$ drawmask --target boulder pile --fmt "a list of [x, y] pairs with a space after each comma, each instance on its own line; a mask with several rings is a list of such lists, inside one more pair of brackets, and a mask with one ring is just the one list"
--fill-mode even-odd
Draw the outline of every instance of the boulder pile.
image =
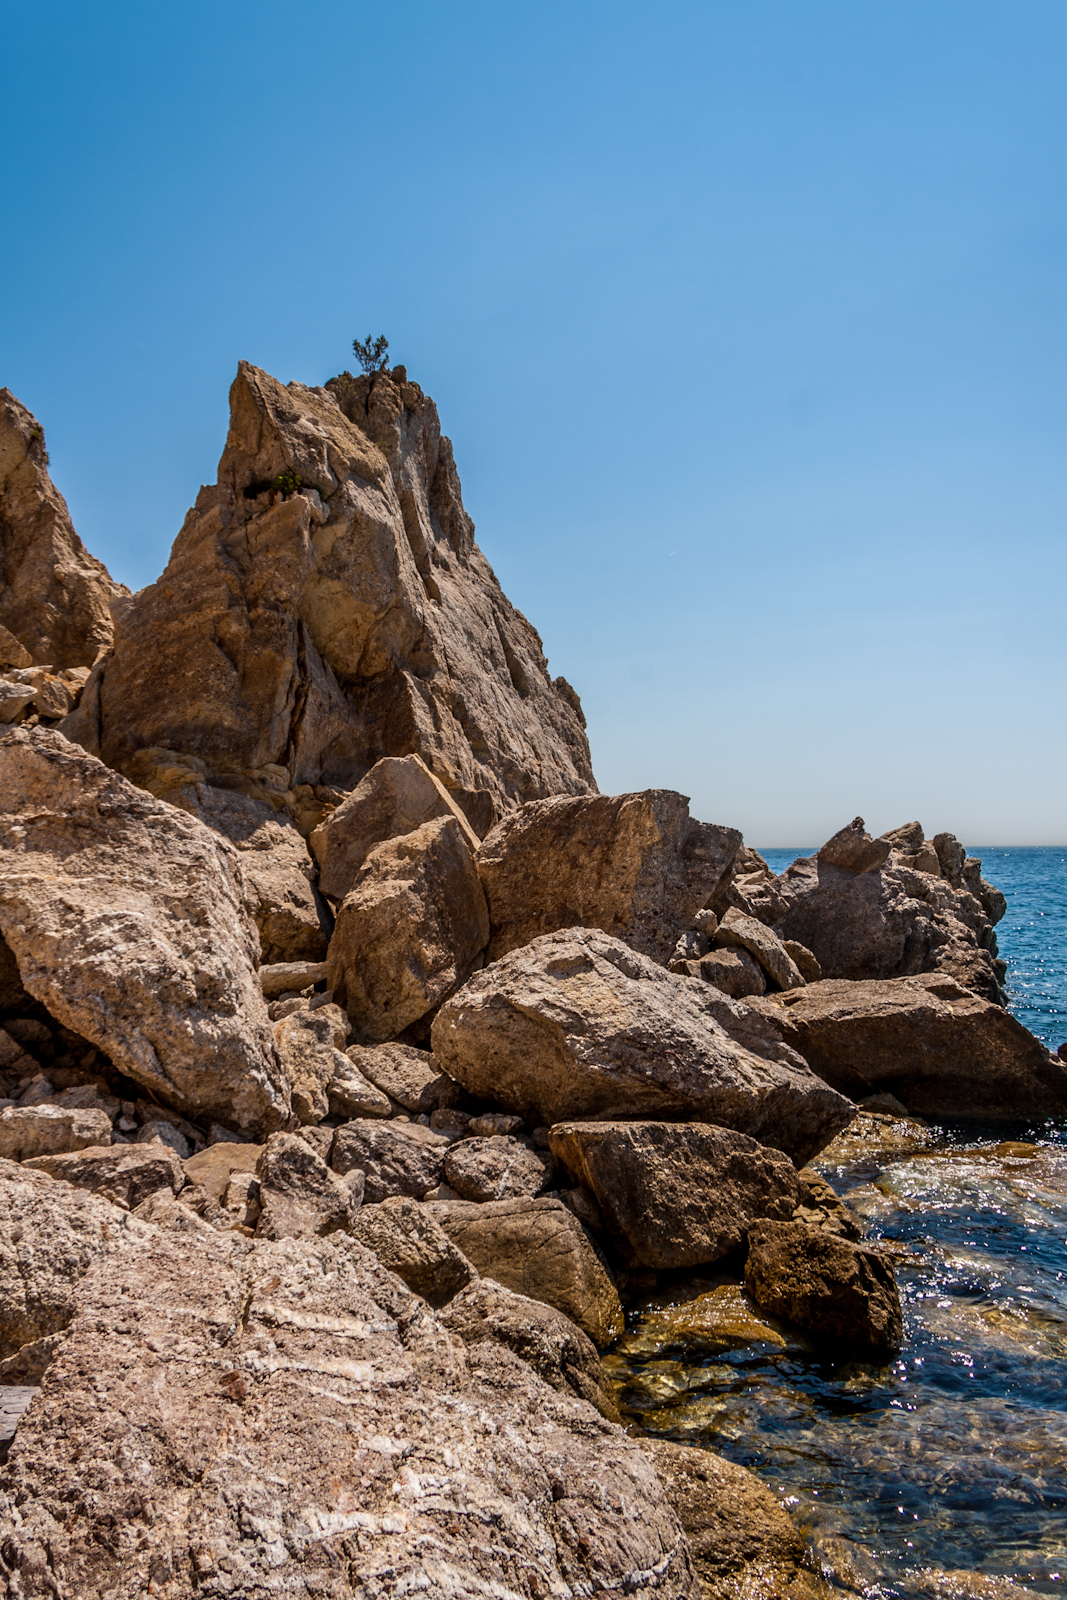
[[892, 1267], [809, 1163], [878, 1095], [918, 1115], [1046, 1116], [1067, 1111], [1067, 1069], [1007, 1014], [993, 928], [1005, 905], [950, 834], [927, 841], [917, 823], [873, 840], [858, 819], [778, 878], [731, 827], [694, 820], [682, 794], [597, 794], [577, 695], [548, 671], [535, 630], [508, 604], [477, 545], [434, 405], [400, 368], [311, 390], [242, 365], [231, 394], [231, 426], [216, 486], [201, 490], [159, 583], [131, 598], [83, 550], [47, 474], [40, 428], [11, 395], [0, 396], [0, 1081], [0, 1385], [24, 1395], [0, 1480], [0, 1574], [16, 1595], [510, 1595], [822, 1592], [787, 1517], [747, 1473], [682, 1446], [645, 1448], [623, 1432], [597, 1353], [619, 1336], [633, 1286], [712, 1264], [739, 1296], [813, 1338], [880, 1357], [900, 1344], [903, 1317]]

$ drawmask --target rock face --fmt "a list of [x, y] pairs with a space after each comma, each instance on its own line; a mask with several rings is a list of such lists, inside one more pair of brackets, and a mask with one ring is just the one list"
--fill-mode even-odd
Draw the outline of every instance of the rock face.
[[95, 676], [76, 735], [112, 767], [129, 772], [139, 752], [158, 750], [198, 759], [208, 779], [292, 800], [294, 788], [328, 784], [348, 791], [384, 756], [419, 754], [483, 833], [500, 811], [548, 793], [586, 793], [595, 789], [579, 701], [563, 679], [550, 680], [538, 635], [507, 601], [473, 538], [448, 441], [441, 437], [436, 408], [417, 386], [380, 372], [367, 379], [338, 378], [325, 389], [283, 384], [243, 362], [232, 387], [230, 428], [215, 487], [202, 489], [159, 580], [129, 602], [116, 629], [114, 648]]
[[[59, 668], [90, 667], [111, 642], [113, 630], [109, 604], [130, 591], [112, 581], [105, 567], [87, 552], [74, 530], [65, 501], [49, 479], [43, 429], [7, 388], [0, 390], [0, 667], [27, 668], [36, 663]], [[69, 705], [54, 713], [61, 716]]]
[[480, 842], [461, 809], [417, 754], [402, 758], [386, 757], [379, 761], [346, 799], [312, 833], [308, 841], [320, 868], [320, 890], [338, 905], [350, 891], [370, 851], [380, 843], [412, 832], [437, 818], [454, 817], [475, 852]]
[[241, 1238], [183, 1236], [180, 1253], [163, 1230], [144, 1228], [144, 1236], [76, 1284], [67, 1333], [10, 1451], [0, 1509], [0, 1573], [28, 1600], [61, 1594], [131, 1600], [155, 1588], [172, 1600], [212, 1593], [515, 1595], [626, 1593], [644, 1600], [696, 1600], [695, 1580], [683, 1534], [644, 1452], [586, 1403], [550, 1387], [512, 1352], [484, 1343], [469, 1352], [442, 1328], [431, 1311], [353, 1241], [252, 1242]]
[[564, 1122], [551, 1129], [551, 1152], [575, 1181], [593, 1192], [608, 1231], [632, 1263], [655, 1271], [713, 1263], [741, 1245], [749, 1224], [758, 1219], [790, 1220], [798, 1199], [797, 1177], [791, 1162], [779, 1151], [766, 1149], [742, 1134], [703, 1124], [651, 1122]]
[[516, 1199], [480, 1204], [433, 1200], [427, 1204], [446, 1233], [483, 1276], [562, 1311], [599, 1346], [607, 1345], [623, 1331], [622, 1311], [615, 1285], [576, 1217], [557, 1199], [548, 1196], [536, 1199]]
[[275, 1055], [266, 1009], [254, 969], [258, 940], [246, 909], [246, 892], [235, 849], [202, 825], [135, 787], [52, 730], [15, 729], [0, 740], [0, 931], [15, 955], [22, 983], [59, 1020], [104, 1051], [119, 1069], [173, 1106], [248, 1132], [279, 1127], [289, 1115], [289, 1093]]
[[807, 1160], [849, 1121], [854, 1108], [816, 1079], [757, 1013], [752, 1015], [705, 984], [671, 974], [600, 930], [574, 929], [544, 936], [477, 973], [437, 1014], [432, 1033], [434, 1052], [447, 1074], [473, 1093], [489, 1097], [542, 1125], [572, 1119], [635, 1117], [713, 1122], [734, 1128], [801, 1161]]
[[921, 1116], [971, 1116], [991, 1118], [1061, 1115], [1067, 1112], [1067, 1068], [1002, 1007], [981, 998], [949, 976], [926, 974], [911, 978], [860, 982], [826, 980], [790, 993], [767, 997], [752, 1004], [772, 1018], [786, 1039], [824, 1080], [858, 1100], [880, 1092], [892, 1094], [913, 1114]]
[[861, 1344], [887, 1352], [899, 1347], [902, 1336], [902, 1315], [899, 1295], [891, 1264], [878, 1253], [848, 1241], [826, 1229], [811, 1227], [801, 1222], [757, 1222], [749, 1231], [749, 1250], [745, 1270], [745, 1286], [760, 1309], [816, 1335]]
[[490, 961], [544, 934], [573, 926], [597, 927], [665, 964], [679, 937], [728, 871], [742, 839], [737, 830], [697, 822], [689, 817], [687, 798], [670, 790], [651, 790], [640, 793], [575, 799], [563, 796], [528, 804], [500, 821], [478, 849], [478, 866], [489, 906], [492, 935], [488, 954]]
[[340, 910], [328, 957], [331, 988], [345, 1003], [358, 1041], [367, 1045], [388, 1041], [419, 1021], [470, 975], [488, 943], [489, 921], [472, 850], [460, 822], [448, 816], [427, 823], [412, 832], [378, 845], [370, 852]]

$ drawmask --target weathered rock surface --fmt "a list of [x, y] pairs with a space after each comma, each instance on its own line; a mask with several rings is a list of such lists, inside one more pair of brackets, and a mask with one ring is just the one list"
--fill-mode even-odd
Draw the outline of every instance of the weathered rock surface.
[[273, 1240], [328, 1235], [341, 1230], [350, 1231], [359, 1203], [359, 1195], [341, 1181], [304, 1139], [292, 1134], [277, 1133], [268, 1140], [256, 1164], [261, 1214], [256, 1228], [257, 1236]]
[[473, 538], [448, 441], [441, 438], [436, 408], [420, 389], [381, 372], [363, 380], [344, 375], [325, 389], [283, 384], [243, 362], [232, 387], [230, 428], [216, 486], [202, 489], [175, 543], [164, 575], [125, 606], [112, 650], [89, 686], [77, 736], [115, 768], [128, 772], [139, 751], [155, 747], [199, 760], [208, 780], [289, 797], [304, 784], [352, 788], [381, 757], [420, 754], [483, 833], [498, 812], [530, 798], [595, 789], [578, 697], [562, 679], [550, 680], [538, 635], [507, 601]]
[[319, 865], [320, 890], [339, 905], [352, 888], [369, 852], [378, 844], [409, 833], [436, 819], [452, 817], [466, 836], [473, 852], [478, 850], [479, 838], [446, 788], [417, 755], [383, 758], [310, 836], [308, 843]]
[[339, 912], [328, 956], [330, 986], [346, 1005], [357, 1039], [366, 1045], [388, 1041], [425, 1016], [468, 977], [481, 957], [489, 938], [489, 922], [474, 856], [464, 831], [453, 817], [434, 820], [407, 834], [372, 848]]
[[339, 1053], [333, 1056], [334, 1070], [327, 1084], [327, 1096], [330, 1115], [347, 1120], [365, 1117], [387, 1117], [393, 1114], [394, 1106], [390, 1097], [362, 1074], [348, 1050], [342, 1057]]
[[888, 1351], [898, 1348], [902, 1337], [902, 1314], [899, 1295], [891, 1263], [877, 1252], [846, 1240], [825, 1229], [798, 1222], [757, 1222], [749, 1229], [749, 1250], [745, 1270], [745, 1287], [760, 1308], [813, 1334]]
[[573, 929], [543, 936], [478, 973], [437, 1013], [432, 1030], [434, 1053], [447, 1073], [471, 1092], [493, 1099], [543, 1126], [570, 1119], [637, 1117], [707, 1121], [734, 1128], [801, 1161], [809, 1160], [850, 1118], [853, 1108], [814, 1077], [760, 1013], [751, 1012], [707, 985], [676, 976], [599, 930]]
[[688, 1538], [693, 1561], [701, 1581], [704, 1600], [818, 1600], [835, 1592], [811, 1571], [802, 1538], [791, 1519], [770, 1490], [752, 1472], [705, 1449], [687, 1446], [664, 1439], [643, 1437], [640, 1446], [648, 1453]]
[[37, 1156], [24, 1164], [53, 1178], [97, 1193], [132, 1210], [151, 1195], [163, 1189], [175, 1195], [186, 1183], [186, 1175], [181, 1162], [173, 1149], [162, 1143], [87, 1148], [64, 1154]]
[[349, 1046], [346, 1052], [348, 1058], [363, 1076], [410, 1113], [430, 1115], [434, 1110], [453, 1104], [460, 1092], [458, 1086], [439, 1069], [436, 1059], [430, 1052], [399, 1043], [387, 1043], [375, 1047]]
[[80, 1150], [103, 1143], [110, 1144], [112, 1129], [111, 1119], [103, 1110], [68, 1108], [42, 1103], [30, 1106], [9, 1107], [0, 1112], [0, 1158], [19, 1162], [38, 1156]]
[[515, 1595], [524, 1600], [555, 1593], [628, 1593], [642, 1600], [695, 1600], [695, 1582], [684, 1537], [645, 1453], [585, 1403], [551, 1388], [511, 1352], [483, 1344], [466, 1353], [428, 1309], [353, 1241], [250, 1241], [236, 1237], [184, 1237], [180, 1253], [162, 1230], [146, 1228], [135, 1244], [77, 1285], [68, 1333], [12, 1446], [0, 1510], [2, 1576], [25, 1596], [142, 1596], [152, 1584], [171, 1600], [217, 1593]]
[[415, 1124], [355, 1119], [337, 1129], [333, 1140], [331, 1164], [335, 1172], [345, 1175], [357, 1169], [365, 1174], [364, 1200], [374, 1205], [394, 1195], [405, 1195], [420, 1200], [443, 1181], [443, 1166], [450, 1142], [445, 1136]]
[[570, 1318], [545, 1303], [517, 1293], [490, 1279], [478, 1278], [454, 1297], [440, 1317], [444, 1325], [470, 1348], [487, 1340], [507, 1347], [528, 1364], [556, 1391], [572, 1391], [614, 1421], [621, 1419], [604, 1381], [604, 1375], [595, 1345]]
[[444, 1164], [444, 1180], [463, 1199], [478, 1202], [486, 1202], [537, 1194], [546, 1186], [546, 1162], [517, 1139], [505, 1136], [463, 1139], [448, 1151]]
[[364, 1103], [361, 1109], [372, 1114], [388, 1114], [390, 1107], [384, 1097], [370, 1085], [360, 1085], [342, 1048], [348, 1040], [348, 1021], [338, 1006], [328, 1004], [312, 1010], [298, 1010], [274, 1025], [273, 1034], [278, 1058], [289, 1082], [293, 1112], [300, 1122], [314, 1124], [319, 1122], [329, 1113], [331, 1084], [336, 1080], [344, 1082], [349, 1099], [360, 1098]]
[[481, 1274], [519, 1293], [554, 1307], [574, 1321], [599, 1347], [611, 1342], [623, 1329], [622, 1311], [615, 1284], [584, 1230], [569, 1209], [552, 1197], [473, 1204], [454, 1201], [430, 1201], [427, 1205], [450, 1238]]
[[477, 1272], [457, 1248], [428, 1209], [409, 1197], [395, 1196], [379, 1203], [363, 1205], [354, 1215], [351, 1227], [352, 1236], [375, 1254], [384, 1267], [395, 1273], [414, 1291], [435, 1307], [442, 1307], [477, 1278]]
[[715, 944], [720, 947], [735, 947], [747, 951], [759, 964], [770, 979], [782, 990], [791, 990], [802, 986], [805, 980], [800, 970], [775, 934], [756, 919], [731, 907], [725, 913], [714, 936]]
[[188, 1158], [184, 1164], [186, 1174], [189, 1180], [203, 1190], [216, 1202], [221, 1202], [234, 1173], [254, 1173], [258, 1161], [263, 1151], [264, 1146], [248, 1143], [217, 1143]]
[[733, 860], [742, 839], [737, 830], [691, 820], [686, 797], [669, 790], [652, 790], [618, 796], [559, 797], [528, 804], [500, 821], [478, 850], [478, 867], [489, 906], [492, 935], [488, 954], [491, 961], [547, 933], [574, 926], [597, 927], [664, 964], [669, 960], [679, 936], [712, 894]]
[[797, 1206], [791, 1220], [822, 1228], [843, 1238], [854, 1241], [860, 1240], [862, 1231], [859, 1220], [826, 1180], [814, 1168], [803, 1168], [797, 1173], [798, 1195]]
[[699, 977], [732, 998], [741, 999], [764, 994], [766, 990], [766, 980], [762, 969], [746, 949], [736, 948], [714, 949], [699, 958], [672, 962], [670, 970], [682, 975]]
[[861, 874], [880, 869], [886, 862], [891, 852], [892, 845], [888, 840], [872, 838], [866, 831], [862, 817], [856, 817], [823, 845], [818, 853], [818, 858], [827, 865], [857, 874]]
[[50, 481], [43, 430], [28, 410], [6, 389], [0, 389], [0, 665], [24, 669], [35, 663], [60, 668], [91, 667], [99, 654], [110, 645], [113, 631], [109, 603], [130, 592], [112, 580], [103, 564], [89, 554], [74, 530], [64, 498]]
[[741, 1245], [749, 1225], [758, 1219], [790, 1220], [798, 1200], [797, 1176], [788, 1157], [732, 1130], [696, 1123], [642, 1122], [563, 1122], [551, 1130], [551, 1150], [557, 1161], [594, 1195], [606, 1227], [631, 1263], [655, 1270], [690, 1267], [715, 1261]]
[[829, 980], [752, 1003], [777, 1023], [786, 1039], [828, 1083], [858, 1100], [881, 1091], [894, 1095], [914, 1115], [1001, 1118], [1056, 1115], [1067, 1113], [1067, 1064], [1058, 1060], [1005, 1009], [982, 998], [947, 975], [925, 974], [909, 978], [856, 982]]
[[265, 964], [260, 967], [258, 974], [264, 997], [269, 1000], [276, 1000], [286, 993], [297, 994], [321, 981], [326, 982], [328, 970], [325, 962], [308, 962], [300, 961]]
[[216, 834], [126, 781], [54, 731], [19, 728], [0, 739], [0, 931], [16, 957], [22, 984], [58, 1020], [107, 1053], [117, 1068], [180, 1110], [250, 1132], [279, 1126], [289, 1115], [288, 1089], [276, 1058], [264, 1001], [255, 973], [258, 939], [245, 907], [246, 892], [236, 851]]

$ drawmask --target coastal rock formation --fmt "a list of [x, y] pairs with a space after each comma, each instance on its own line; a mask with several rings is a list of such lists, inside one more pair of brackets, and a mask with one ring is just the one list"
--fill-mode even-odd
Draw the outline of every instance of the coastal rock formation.
[[900, 1346], [903, 1326], [900, 1299], [891, 1264], [883, 1256], [824, 1229], [797, 1222], [762, 1221], [749, 1228], [749, 1250], [745, 1268], [745, 1286], [760, 1309], [813, 1334], [890, 1351]]
[[687, 798], [672, 791], [654, 790], [617, 796], [559, 797], [525, 805], [499, 822], [478, 850], [478, 868], [489, 906], [492, 935], [487, 957], [492, 961], [544, 934], [575, 926], [599, 928], [658, 961], [667, 963], [679, 936], [711, 897], [734, 859], [742, 837], [736, 830], [690, 819]]
[[[734, 1128], [805, 1162], [849, 1121], [854, 1108], [815, 1077], [758, 1013], [749, 1022], [742, 1007], [706, 985], [671, 973], [600, 930], [580, 928], [544, 935], [479, 972], [439, 1011], [432, 1028], [433, 1051], [445, 1072], [471, 1092], [493, 1099], [544, 1126], [572, 1118], [644, 1117], [708, 1121]], [[773, 1039], [779, 1045], [773, 1058], [761, 1053]], [[734, 1025], [745, 1040], [741, 1043], [726, 1030]]]
[[782, 990], [790, 990], [802, 986], [805, 980], [800, 970], [775, 934], [756, 919], [745, 915], [732, 906], [726, 912], [714, 934], [714, 944], [721, 948], [738, 948], [750, 954], [776, 986]]
[[231, 390], [230, 428], [215, 487], [201, 489], [160, 579], [128, 602], [117, 624], [113, 649], [97, 670], [70, 733], [117, 770], [129, 772], [153, 750], [197, 759], [210, 781], [295, 808], [300, 786], [353, 788], [381, 757], [419, 754], [480, 832], [516, 803], [554, 793], [587, 793], [595, 789], [579, 701], [564, 679], [550, 680], [538, 635], [506, 599], [473, 538], [448, 441], [442, 438], [436, 408], [415, 384], [385, 373], [336, 379], [326, 388], [285, 385], [243, 362]]
[[796, 1172], [786, 1156], [736, 1132], [699, 1123], [631, 1122], [563, 1122], [551, 1129], [551, 1152], [573, 1179], [593, 1192], [607, 1230], [633, 1264], [657, 1270], [691, 1267], [715, 1262], [742, 1244], [748, 1226], [757, 1219], [790, 1220], [799, 1198]]
[[395, 1273], [414, 1291], [435, 1307], [444, 1306], [477, 1278], [476, 1270], [451, 1241], [428, 1208], [407, 1197], [395, 1196], [378, 1203], [362, 1205], [353, 1217], [350, 1231], [356, 1239], [374, 1253], [383, 1266]]
[[1009, 1013], [946, 975], [925, 974], [914, 977], [875, 981], [828, 980], [750, 1003], [772, 1019], [788, 1042], [823, 1080], [858, 1101], [878, 1093], [890, 1093], [915, 1116], [1038, 1117], [1067, 1114], [1067, 1064], [1057, 1059]]
[[[111, 643], [113, 627], [109, 605], [130, 592], [112, 580], [103, 564], [89, 554], [73, 528], [65, 500], [50, 481], [43, 429], [29, 411], [5, 388], [0, 390], [0, 667], [23, 669], [46, 664], [54, 669], [89, 668]], [[60, 717], [72, 708], [67, 703], [52, 714]]]
[[418, 1115], [428, 1115], [440, 1108], [453, 1104], [460, 1092], [457, 1085], [440, 1070], [434, 1056], [427, 1051], [395, 1042], [372, 1047], [350, 1046], [345, 1053], [363, 1076], [408, 1112]]
[[334, 1170], [343, 1176], [358, 1169], [365, 1178], [364, 1198], [368, 1203], [377, 1203], [395, 1195], [405, 1195], [420, 1200], [443, 1181], [443, 1164], [450, 1142], [445, 1136], [416, 1124], [355, 1119], [338, 1129], [333, 1137], [330, 1161]]
[[265, 1006], [254, 968], [259, 942], [247, 910], [248, 894], [233, 847], [188, 816], [153, 798], [50, 729], [15, 729], [0, 739], [0, 931], [17, 960], [21, 983], [54, 1017], [104, 1051], [117, 1068], [175, 1107], [251, 1132], [278, 1128], [289, 1116], [289, 1090], [275, 1053]]

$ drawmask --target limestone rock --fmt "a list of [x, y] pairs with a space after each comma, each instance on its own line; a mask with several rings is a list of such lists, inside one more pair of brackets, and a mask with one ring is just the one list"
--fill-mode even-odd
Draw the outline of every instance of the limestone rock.
[[775, 1495], [752, 1472], [707, 1450], [648, 1436], [640, 1438], [641, 1447], [647, 1452], [686, 1533], [705, 1600], [829, 1600], [835, 1591], [811, 1571], [802, 1537]]
[[156, 747], [200, 760], [207, 781], [246, 786], [255, 797], [323, 784], [350, 791], [381, 757], [419, 754], [483, 833], [496, 814], [522, 801], [555, 792], [584, 793], [594, 788], [580, 704], [567, 683], [549, 678], [539, 638], [507, 601], [477, 545], [462, 503], [450, 445], [441, 435], [435, 406], [415, 385], [400, 386], [385, 372], [364, 380], [343, 376], [325, 389], [283, 384], [243, 362], [231, 390], [231, 420], [216, 486], [201, 489], [160, 579], [128, 602], [116, 627], [114, 648], [96, 673], [94, 718], [84, 719], [79, 735], [112, 766], [128, 772], [139, 750]]
[[6, 389], [0, 389], [0, 664], [24, 669], [36, 663], [58, 668], [90, 667], [113, 638], [109, 602], [128, 595], [128, 589], [112, 580], [103, 565], [88, 553], [74, 530], [64, 498], [56, 490], [48, 474], [43, 430], [28, 410]]
[[417, 1124], [355, 1119], [337, 1129], [333, 1142], [331, 1164], [335, 1172], [344, 1175], [358, 1169], [365, 1174], [364, 1199], [369, 1204], [375, 1204], [395, 1195], [405, 1195], [420, 1200], [443, 1181], [444, 1159], [451, 1143], [447, 1138]]
[[463, 830], [453, 817], [437, 819], [371, 850], [339, 912], [328, 958], [331, 988], [344, 999], [358, 1041], [370, 1045], [390, 1040], [426, 1015], [467, 978], [480, 959], [489, 937], [489, 922], [473, 854]]
[[404, 757], [384, 757], [311, 835], [308, 842], [320, 867], [320, 890], [339, 905], [350, 891], [370, 851], [378, 844], [409, 833], [438, 818], [454, 818], [475, 853], [480, 840], [445, 787], [416, 754]]
[[339, 1230], [350, 1231], [359, 1202], [307, 1142], [293, 1134], [277, 1133], [269, 1138], [256, 1164], [261, 1213], [256, 1230], [258, 1237], [279, 1239], [329, 1235]]
[[249, 1131], [278, 1127], [289, 1115], [288, 1090], [276, 1059], [264, 1002], [255, 971], [258, 939], [245, 908], [245, 888], [235, 849], [218, 835], [126, 781], [52, 730], [17, 728], [0, 739], [0, 931], [16, 957], [23, 985], [55, 1018], [105, 1052], [117, 1068], [181, 1111]]
[[720, 947], [738, 947], [745, 950], [756, 959], [767, 975], [782, 990], [791, 990], [802, 986], [806, 980], [775, 934], [756, 919], [746, 915], [731, 907], [722, 919], [715, 935], [715, 944]]
[[444, 1180], [463, 1199], [476, 1202], [485, 1202], [538, 1194], [546, 1185], [546, 1161], [513, 1137], [496, 1137], [463, 1139], [448, 1151], [444, 1164]]
[[428, 1206], [446, 1233], [481, 1274], [521, 1294], [555, 1307], [579, 1326], [597, 1346], [605, 1346], [621, 1333], [623, 1325], [621, 1306], [613, 1280], [578, 1220], [560, 1201], [550, 1197], [471, 1204], [458, 1201], [429, 1201]]
[[689, 976], [699, 977], [732, 998], [741, 999], [764, 994], [766, 987], [766, 980], [762, 969], [746, 948], [723, 948], [713, 950], [698, 960], [685, 963], [685, 971]]
[[825, 1179], [814, 1168], [803, 1168], [797, 1174], [798, 1194], [797, 1207], [790, 1220], [821, 1228], [853, 1242], [860, 1240], [862, 1232], [858, 1219]]
[[745, 1286], [757, 1305], [764, 1311], [813, 1334], [890, 1351], [899, 1347], [902, 1336], [902, 1315], [899, 1294], [890, 1261], [876, 1252], [803, 1222], [762, 1221], [749, 1229], [749, 1250], [745, 1270]]
[[563, 1122], [551, 1129], [551, 1152], [573, 1179], [593, 1193], [608, 1231], [631, 1264], [659, 1271], [712, 1263], [741, 1246], [750, 1223], [757, 1219], [791, 1220], [798, 1198], [797, 1176], [788, 1157], [732, 1130], [696, 1123], [644, 1122]]
[[345, 1054], [363, 1076], [410, 1113], [430, 1115], [436, 1109], [452, 1105], [460, 1093], [458, 1086], [440, 1070], [435, 1058], [430, 1052], [398, 1043], [387, 1043], [374, 1047], [350, 1046]]
[[274, 1025], [273, 1034], [278, 1057], [290, 1087], [293, 1112], [301, 1123], [318, 1123], [328, 1114], [330, 1085], [335, 1078], [349, 1076], [350, 1065], [341, 1048], [347, 1041], [347, 1022], [339, 1006], [325, 1005], [313, 1011], [299, 1010]]
[[170, 1600], [211, 1594], [468, 1596], [628, 1595], [637, 1600], [695, 1600], [698, 1592], [684, 1537], [645, 1452], [581, 1400], [553, 1389], [513, 1353], [484, 1341], [469, 1351], [443, 1329], [431, 1310], [353, 1241], [341, 1238], [265, 1242], [227, 1235], [181, 1239], [147, 1227], [135, 1246], [77, 1285], [75, 1316], [9, 1456], [0, 1503], [0, 1571], [16, 1580], [25, 1600], [51, 1595], [135, 1597], [157, 1589]]
[[298, 961], [266, 964], [260, 967], [258, 975], [264, 996], [267, 1000], [276, 999], [288, 991], [300, 991], [328, 978], [328, 969], [326, 963]]
[[452, 1242], [428, 1209], [409, 1197], [395, 1196], [379, 1203], [363, 1205], [354, 1216], [351, 1230], [353, 1237], [375, 1254], [384, 1267], [395, 1273], [414, 1291], [435, 1307], [444, 1306], [477, 1277], [476, 1271]]
[[0, 1158], [19, 1162], [38, 1156], [80, 1150], [103, 1143], [110, 1144], [112, 1129], [111, 1119], [104, 1111], [95, 1109], [66, 1108], [46, 1103], [31, 1106], [9, 1107], [0, 1112]]
[[478, 850], [478, 866], [489, 907], [492, 933], [488, 956], [492, 961], [546, 933], [575, 926], [597, 927], [665, 964], [679, 939], [728, 869], [742, 839], [736, 830], [691, 820], [686, 798], [670, 790], [653, 790], [617, 796], [559, 797], [530, 803], [500, 821]]
[[264, 1147], [256, 1144], [223, 1142], [212, 1145], [187, 1159], [183, 1165], [189, 1181], [203, 1189], [216, 1203], [221, 1203], [234, 1173], [253, 1173]]
[[460, 1291], [441, 1314], [443, 1325], [470, 1347], [487, 1340], [507, 1347], [523, 1360], [552, 1388], [563, 1393], [572, 1392], [592, 1404], [613, 1422], [621, 1419], [606, 1384], [596, 1346], [571, 1319], [551, 1306], [514, 1291], [490, 1279], [478, 1278]]
[[97, 1193], [132, 1210], [144, 1200], [162, 1189], [174, 1195], [184, 1186], [186, 1177], [182, 1164], [175, 1152], [166, 1144], [159, 1142], [154, 1144], [89, 1147], [69, 1153], [34, 1157], [25, 1164], [53, 1178]]
[[948, 976], [926, 974], [914, 977], [874, 981], [825, 980], [785, 995], [770, 996], [752, 1004], [774, 1020], [785, 1038], [826, 1082], [859, 1100], [882, 1091], [894, 1095], [913, 1115], [1000, 1118], [1059, 1115], [1067, 1111], [1067, 1068], [1002, 1007], [983, 999]]
[[[437, 1013], [432, 1032], [434, 1053], [447, 1073], [468, 1090], [521, 1113], [536, 1126], [571, 1119], [639, 1117], [713, 1122], [739, 1130], [800, 1160], [810, 1159], [850, 1118], [854, 1108], [815, 1078], [762, 1016], [726, 999], [709, 985], [676, 976], [599, 930], [573, 929], [543, 936], [478, 973]], [[724, 1024], [746, 1041], [740, 1044]]]

